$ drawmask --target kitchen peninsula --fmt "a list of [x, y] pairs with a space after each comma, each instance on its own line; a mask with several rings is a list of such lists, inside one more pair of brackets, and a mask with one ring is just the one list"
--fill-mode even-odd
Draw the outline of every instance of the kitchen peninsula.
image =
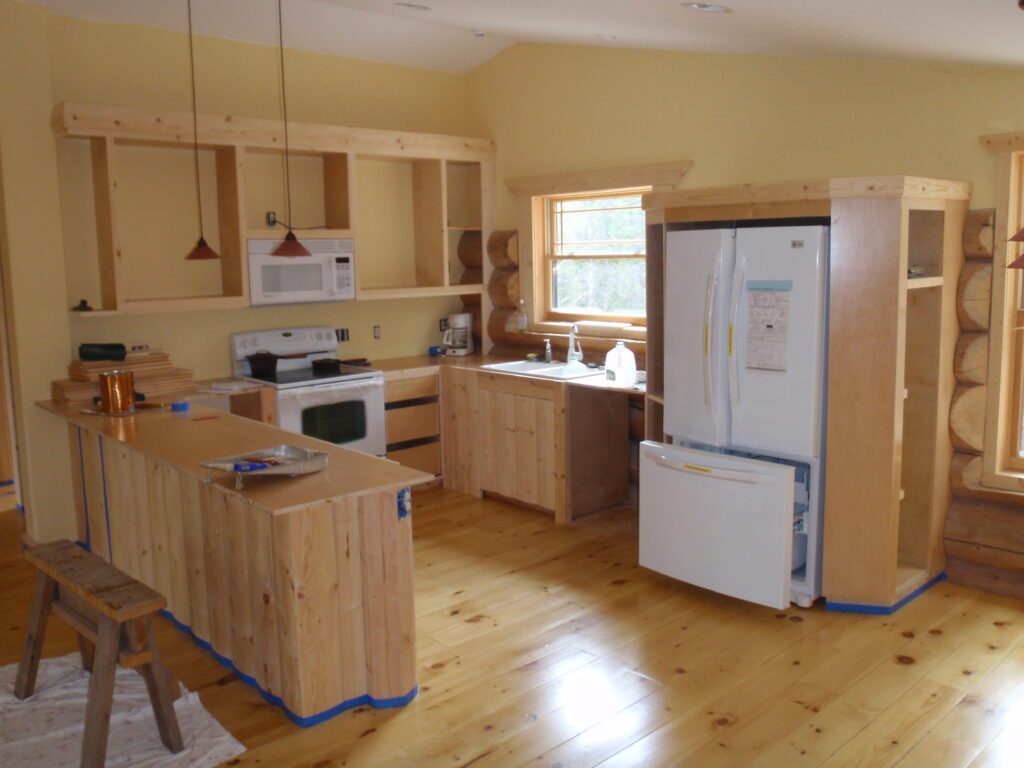
[[[312, 725], [356, 705], [400, 706], [417, 695], [411, 518], [406, 489], [435, 479], [428, 474], [233, 415], [194, 405], [190, 412], [141, 411], [128, 419], [86, 414], [79, 407], [43, 402], [39, 406], [68, 422], [78, 538], [86, 548], [165, 595], [173, 620], [301, 725]], [[284, 443], [328, 453], [326, 469], [303, 477], [251, 479], [242, 490], [235, 490], [233, 477], [215, 472], [208, 482], [203, 461], [268, 448]]]

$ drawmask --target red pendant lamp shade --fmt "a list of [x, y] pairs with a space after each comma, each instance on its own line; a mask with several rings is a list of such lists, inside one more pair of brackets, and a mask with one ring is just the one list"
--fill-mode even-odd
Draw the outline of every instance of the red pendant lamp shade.
[[196, 103], [196, 95], [193, 38], [191, 0], [187, 1], [188, 18], [189, 61], [190, 67], [192, 112], [193, 118], [193, 149], [194, 169], [199, 227], [199, 237], [195, 246], [186, 256], [186, 260], [212, 260], [220, 258], [218, 253], [208, 245], [203, 233], [203, 221], [198, 149]]
[[[1007, 268], [1012, 269], [1024, 269], [1024, 252], [1008, 265]], [[1024, 243], [1024, 229], [1022, 229], [1010, 238], [1009, 242]]]
[[310, 251], [299, 241], [293, 231], [289, 229], [285, 237], [282, 241], [272, 252], [274, 256], [291, 258], [296, 257], [308, 257], [312, 255]]
[[214, 260], [220, 258], [218, 253], [214, 249], [209, 246], [204, 238], [201, 235], [196, 244], [186, 257], [186, 260]]

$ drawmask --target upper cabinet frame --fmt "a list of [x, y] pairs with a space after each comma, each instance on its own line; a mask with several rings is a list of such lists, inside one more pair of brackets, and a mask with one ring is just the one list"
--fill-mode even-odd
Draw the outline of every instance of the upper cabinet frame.
[[[487, 274], [476, 284], [460, 284], [450, 267], [452, 241], [448, 235], [466, 228], [479, 229], [485, 243], [492, 227], [495, 156], [495, 143], [488, 139], [289, 122], [289, 147], [293, 154], [320, 157], [323, 167], [324, 228], [297, 231], [301, 237], [352, 237], [355, 241], [358, 290], [357, 299], [483, 294]], [[221, 260], [221, 295], [138, 299], [126, 295], [121, 275], [124, 259], [132, 257], [123, 250], [117, 206], [118, 146], [125, 145], [188, 149], [193, 145], [192, 114], [65, 102], [54, 108], [52, 124], [57, 138], [88, 140], [91, 150], [100, 285], [99, 310], [88, 315], [161, 312], [244, 307], [249, 305], [246, 238], [282, 236], [282, 231], [255, 225], [263, 212], [247, 211], [246, 167], [258, 153], [283, 153], [283, 124], [277, 120], [206, 114], [196, 115], [198, 145], [215, 154], [217, 206]], [[410, 242], [391, 258], [410, 260], [409, 278], [364, 287], [360, 278], [360, 262], [379, 254], [371, 226], [360, 232], [360, 200], [356, 169], [360, 160], [392, 160], [411, 167], [410, 205], [396, 206], [395, 211], [409, 209]], [[472, 168], [473, 189], [460, 191], [459, 200], [472, 199], [473, 221], [450, 221], [449, 168]], [[374, 213], [369, 204], [362, 209], [364, 217]]]

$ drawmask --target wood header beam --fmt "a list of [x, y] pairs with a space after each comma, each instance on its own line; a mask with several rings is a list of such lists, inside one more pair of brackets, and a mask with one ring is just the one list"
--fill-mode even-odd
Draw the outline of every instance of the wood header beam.
[[909, 197], [919, 199], [937, 199], [970, 200], [972, 183], [908, 176], [875, 176], [866, 177], [830, 178], [757, 183], [668, 192], [654, 192], [644, 196], [643, 204], [646, 211], [670, 208], [740, 205], [818, 201], [852, 198], [887, 197]]
[[628, 189], [650, 186], [656, 190], [669, 191], [677, 188], [686, 174], [693, 166], [693, 160], [679, 161], [550, 174], [516, 178], [506, 180], [506, 187], [515, 194], [533, 196], [582, 193], [603, 190]]
[[[289, 121], [289, 146], [295, 152], [341, 152], [398, 157], [480, 161], [495, 156], [495, 143], [489, 139], [347, 127]], [[151, 110], [68, 102], [55, 106], [52, 118], [53, 129], [58, 136], [81, 138], [110, 137], [117, 141], [177, 145], [192, 145], [192, 113]], [[229, 115], [197, 114], [198, 140], [201, 145], [212, 147], [233, 145], [267, 149], [283, 149], [283, 126], [282, 121]]]
[[999, 154], [1009, 152], [1024, 150], [1024, 131], [1010, 132], [984, 135], [980, 137], [981, 143], [992, 152]]

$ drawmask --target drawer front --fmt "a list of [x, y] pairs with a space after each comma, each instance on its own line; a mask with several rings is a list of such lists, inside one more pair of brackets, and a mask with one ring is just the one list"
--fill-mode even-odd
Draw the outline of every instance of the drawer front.
[[396, 451], [392, 451], [387, 454], [387, 458], [398, 462], [404, 466], [432, 474], [436, 476], [441, 475], [441, 453], [439, 441]]
[[385, 381], [385, 402], [388, 403], [406, 400], [424, 398], [438, 395], [438, 376], [432, 376]]
[[386, 419], [387, 441], [389, 445], [438, 435], [440, 431], [439, 426], [439, 409], [437, 403], [429, 403], [405, 408], [397, 408], [386, 411]]

